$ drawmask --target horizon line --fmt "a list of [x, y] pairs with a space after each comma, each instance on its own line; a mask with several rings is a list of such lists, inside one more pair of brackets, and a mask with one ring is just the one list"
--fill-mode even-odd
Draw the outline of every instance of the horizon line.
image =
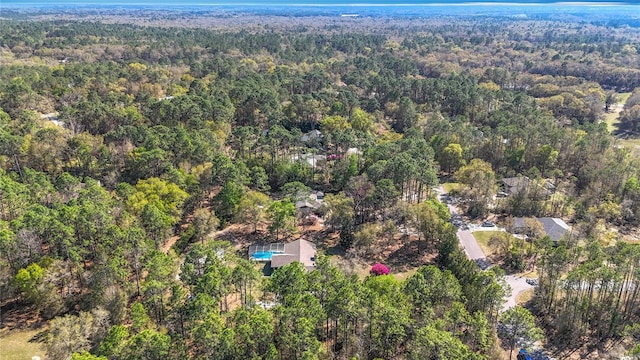
[[[93, 1], [83, 1], [63, 0], [56, 3], [33, 1], [35, 2], [25, 2], [18, 0], [5, 0], [4, 5], [44, 5], [48, 7], [58, 7], [66, 5], [80, 5], [105, 7], [118, 5], [119, 6], [138, 6], [142, 5], [151, 6], [173, 6], [177, 7], [188, 6], [289, 6], [293, 7], [300, 6], [396, 6], [400, 7], [413, 6], [481, 6], [512, 5], [533, 6], [556, 5], [582, 5], [593, 6], [604, 5], [608, 6], [623, 5], [638, 5], [638, 3], [629, 1], [548, 1], [529, 2], [531, 1], [495, 1], [487, 0], [477, 1], [471, 0], [455, 2], [396, 3], [380, 3], [358, 2], [330, 3], [285, 3], [243, 2], [209, 2], [161, 3], [154, 3], [152, 0], [132, 3], [130, 2], [118, 1], [110, 3], [104, 3]], [[0, 8], [4, 6], [0, 3]]]

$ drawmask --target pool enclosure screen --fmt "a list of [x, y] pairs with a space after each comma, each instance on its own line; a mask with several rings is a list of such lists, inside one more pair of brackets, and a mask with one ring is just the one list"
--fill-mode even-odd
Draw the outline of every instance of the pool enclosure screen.
[[250, 246], [248, 252], [249, 258], [258, 261], [270, 261], [273, 254], [280, 254], [284, 253], [285, 248], [285, 244], [281, 243], [271, 243], [273, 244], [258, 245], [254, 245]]

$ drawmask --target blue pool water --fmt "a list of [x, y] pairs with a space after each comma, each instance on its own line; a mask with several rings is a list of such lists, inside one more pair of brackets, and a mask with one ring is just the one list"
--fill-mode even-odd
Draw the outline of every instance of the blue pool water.
[[271, 260], [271, 259], [273, 255], [274, 254], [278, 252], [267, 251], [263, 251], [265, 252], [257, 252], [252, 255], [252, 258], [256, 260], [263, 260], [261, 261]]

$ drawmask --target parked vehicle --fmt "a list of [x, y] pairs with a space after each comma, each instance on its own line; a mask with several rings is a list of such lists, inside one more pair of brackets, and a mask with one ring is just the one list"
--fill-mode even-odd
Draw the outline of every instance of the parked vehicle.
[[533, 359], [531, 357], [525, 349], [520, 349], [520, 350], [517, 356], [517, 360], [529, 360]]
[[496, 227], [496, 224], [495, 224], [491, 222], [486, 221], [481, 224], [482, 227]]
[[485, 270], [491, 267], [492, 264], [491, 263], [488, 259], [484, 258], [479, 258], [481, 259], [475, 259], [475, 261], [477, 265], [481, 270]]

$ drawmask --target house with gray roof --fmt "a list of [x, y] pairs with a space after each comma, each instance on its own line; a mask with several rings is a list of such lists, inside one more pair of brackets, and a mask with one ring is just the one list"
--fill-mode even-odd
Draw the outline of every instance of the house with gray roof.
[[511, 177], [502, 179], [502, 183], [503, 191], [509, 195], [513, 195], [518, 193], [526, 189], [532, 181], [528, 177], [524, 176], [519, 177]]
[[295, 205], [296, 210], [300, 215], [305, 216], [309, 215], [317, 211], [322, 205], [319, 201], [310, 199], [309, 200], [305, 200], [297, 201]]
[[[506, 196], [513, 196], [527, 190], [532, 190], [543, 198], [547, 198], [555, 192], [555, 187], [549, 180], [535, 181], [526, 176], [520, 176], [516, 177], [502, 178], [502, 192], [506, 194]], [[536, 186], [535, 188], [531, 189], [532, 185]]]
[[[556, 242], [561, 239], [569, 232], [570, 228], [563, 220], [559, 218], [546, 217], [536, 218], [541, 224], [546, 234], [552, 241]], [[528, 226], [526, 223], [525, 218], [520, 217], [514, 219], [514, 232], [519, 233], [526, 232]]]
[[290, 264], [296, 261], [302, 263], [308, 271], [315, 269], [315, 264], [316, 248], [314, 244], [308, 241], [301, 239], [289, 243], [285, 244], [283, 253], [279, 254], [273, 254], [271, 261], [270, 268], [275, 269]]

